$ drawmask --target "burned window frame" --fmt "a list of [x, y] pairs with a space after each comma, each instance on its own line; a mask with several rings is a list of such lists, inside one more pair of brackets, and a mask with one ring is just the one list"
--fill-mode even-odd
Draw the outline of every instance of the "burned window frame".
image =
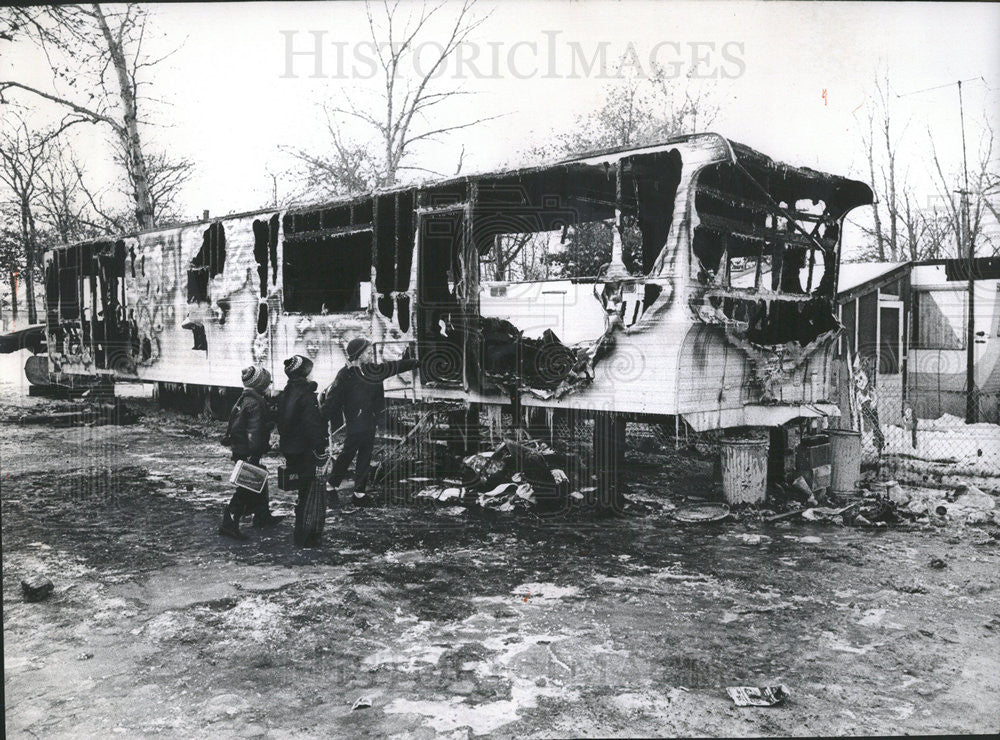
[[[281, 263], [284, 312], [294, 314], [348, 313], [371, 310], [372, 266], [375, 249], [375, 197], [366, 198], [285, 212], [282, 224], [284, 237]], [[318, 270], [305, 270], [297, 261], [313, 251], [311, 258], [322, 260], [324, 250], [329, 250], [328, 258], [319, 274], [335, 274], [342, 278], [351, 277], [361, 278], [349, 288], [324, 286], [314, 273]], [[347, 273], [350, 261], [345, 264], [335, 245], [340, 239], [349, 240], [346, 248], [354, 250], [360, 266], [352, 273]], [[333, 309], [328, 304], [334, 296], [338, 298]], [[339, 300], [341, 294], [347, 295], [349, 289], [348, 301]], [[364, 284], [368, 285], [369, 293], [365, 294]]]
[[[703, 168], [698, 174], [695, 186], [695, 209], [697, 220], [692, 236], [692, 252], [697, 261], [702, 282], [713, 282], [724, 289], [752, 293], [778, 293], [788, 296], [833, 299], [841, 242], [840, 222], [846, 212], [836, 208], [827, 194], [800, 182], [773, 184], [777, 177], [765, 169], [753, 174], [737, 162], [726, 161]], [[734, 260], [745, 260], [754, 271], [753, 286], [734, 285]], [[800, 207], [802, 200], [812, 204], [814, 208]], [[801, 270], [808, 271], [803, 286]], [[816, 279], [817, 266], [822, 270], [820, 279]]]
[[187, 303], [209, 303], [211, 298], [209, 289], [212, 279], [224, 272], [226, 257], [226, 234], [224, 225], [220, 220], [210, 224], [203, 234], [202, 245], [189, 264], [187, 272]]

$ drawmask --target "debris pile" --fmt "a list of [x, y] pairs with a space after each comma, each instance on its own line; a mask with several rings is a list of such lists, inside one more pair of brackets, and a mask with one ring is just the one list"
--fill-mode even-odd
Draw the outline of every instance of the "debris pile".
[[859, 500], [837, 507], [812, 505], [796, 506], [787, 512], [770, 517], [769, 521], [800, 517], [807, 521], [866, 527], [883, 527], [891, 524], [910, 523], [943, 526], [949, 523], [966, 524], [1000, 524], [1000, 515], [994, 497], [971, 485], [964, 484], [952, 490], [915, 488], [906, 490], [895, 481], [873, 482]]
[[116, 398], [113, 403], [95, 403], [53, 404], [41, 409], [33, 408], [27, 413], [6, 414], [0, 420], [25, 425], [41, 425], [57, 427], [96, 426], [109, 425], [129, 425], [137, 423], [142, 416], [132, 407]]
[[974, 486], [964, 484], [950, 491], [929, 489], [922, 489], [904, 494], [908, 497], [900, 504], [905, 507], [904, 511], [921, 518], [937, 517], [949, 521], [965, 524], [977, 524], [1000, 523], [1000, 512], [997, 511], [995, 498]]
[[546, 329], [540, 339], [528, 338], [510, 322], [502, 319], [486, 317], [480, 320], [480, 339], [483, 349], [483, 364], [481, 368], [483, 376], [498, 387], [506, 389], [522, 389], [540, 397], [560, 397], [569, 391], [586, 383], [592, 378], [591, 364], [594, 354], [581, 347], [570, 347], [563, 344], [551, 329]]
[[521, 432], [516, 440], [507, 439], [493, 449], [467, 457], [464, 461], [470, 489], [476, 493], [476, 504], [484, 508], [491, 508], [501, 511], [513, 511], [517, 509], [531, 509], [541, 511], [561, 510], [586, 499], [585, 493], [577, 490], [581, 481], [586, 480], [582, 463], [577, 456], [558, 452], [543, 442], [531, 439]]
[[517, 439], [506, 439], [494, 447], [465, 457], [462, 461], [462, 474], [460, 478], [444, 478], [440, 480], [423, 477], [406, 478], [402, 484], [413, 487], [412, 501], [434, 505], [476, 507], [502, 512], [528, 511], [549, 512], [564, 510], [584, 501], [597, 489], [591, 486], [580, 487], [579, 483], [589, 481], [579, 458], [572, 454], [558, 452], [545, 443], [531, 438], [520, 430]]

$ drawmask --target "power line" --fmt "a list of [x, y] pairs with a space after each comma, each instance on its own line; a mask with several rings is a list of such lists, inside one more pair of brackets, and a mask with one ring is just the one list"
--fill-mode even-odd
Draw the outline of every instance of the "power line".
[[[952, 82], [900, 94], [896, 93], [896, 98], [902, 98], [926, 92], [946, 88], [957, 83], [953, 80]], [[963, 80], [957, 81], [962, 83], [980, 80], [989, 89], [991, 89], [984, 77], [981, 75], [976, 77], [970, 78]]]

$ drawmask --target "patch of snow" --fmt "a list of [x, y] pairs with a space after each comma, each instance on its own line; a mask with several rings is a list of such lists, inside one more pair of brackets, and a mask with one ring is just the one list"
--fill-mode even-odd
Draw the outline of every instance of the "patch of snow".
[[397, 552], [390, 550], [384, 554], [384, 558], [387, 562], [396, 564], [400, 563], [404, 564], [420, 562], [427, 559], [426, 554], [420, 550], [410, 550]]
[[395, 648], [386, 648], [366, 657], [363, 661], [364, 665], [374, 667], [388, 664], [403, 672], [410, 673], [422, 670], [429, 665], [436, 665], [443, 654], [451, 648], [440, 645], [415, 645], [408, 648], [399, 649]]
[[225, 612], [223, 619], [226, 631], [230, 630], [242, 639], [260, 643], [284, 638], [288, 624], [283, 608], [278, 604], [256, 597], [241, 600], [235, 607]]
[[558, 586], [552, 583], [525, 583], [514, 588], [511, 593], [515, 596], [524, 598], [525, 596], [529, 601], [538, 599], [545, 600], [551, 600], [577, 596], [580, 592], [579, 588], [575, 586]]
[[754, 545], [758, 545], [770, 541], [770, 537], [766, 535], [743, 533], [738, 533], [731, 536], [743, 541], [745, 544]]
[[880, 624], [887, 611], [888, 610], [880, 608], [878, 609], [870, 609], [865, 612], [863, 617], [857, 623], [863, 626], [876, 626]]
[[485, 661], [469, 661], [462, 665], [462, 670], [474, 670], [479, 677], [498, 676], [509, 678], [511, 685], [511, 699], [473, 705], [466, 702], [465, 697], [454, 697], [438, 701], [397, 699], [385, 706], [384, 711], [389, 714], [416, 714], [426, 717], [426, 724], [438, 733], [448, 732], [468, 726], [474, 734], [487, 734], [518, 720], [521, 710], [537, 707], [539, 696], [550, 696], [572, 701], [579, 700], [579, 694], [562, 686], [547, 684], [540, 687], [533, 677], [527, 678], [509, 674], [507, 668], [516, 657], [539, 644], [550, 644], [566, 637], [540, 634], [527, 636], [513, 644], [503, 644], [516, 635], [491, 638], [482, 642], [483, 647], [501, 653]]
[[896, 425], [884, 425], [883, 430], [886, 440], [884, 454], [903, 455], [917, 460], [947, 462], [953, 461], [987, 475], [997, 475], [1000, 470], [1000, 425], [984, 423], [966, 425], [962, 420], [947, 415], [937, 420], [919, 420], [917, 424], [916, 446], [913, 446], [912, 431]]
[[491, 733], [508, 724], [517, 721], [522, 710], [537, 707], [539, 696], [557, 696], [564, 699], [575, 700], [579, 695], [575, 692], [567, 692], [563, 687], [555, 686], [538, 687], [534, 681], [514, 677], [512, 681], [510, 700], [503, 700], [472, 705], [466, 702], [463, 697], [435, 701], [423, 700], [395, 699], [382, 709], [388, 714], [414, 714], [423, 716], [427, 725], [438, 733], [448, 732], [467, 727], [476, 735]]

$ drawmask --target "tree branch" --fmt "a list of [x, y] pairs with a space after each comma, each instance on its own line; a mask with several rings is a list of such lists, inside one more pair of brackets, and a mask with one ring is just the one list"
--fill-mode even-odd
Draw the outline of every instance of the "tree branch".
[[3, 103], [2, 93], [9, 89], [21, 89], [66, 107], [96, 122], [102, 122], [112, 127], [119, 134], [124, 128], [113, 119], [107, 116], [63, 98], [47, 93], [25, 84], [13, 81], [0, 81], [0, 103]]

